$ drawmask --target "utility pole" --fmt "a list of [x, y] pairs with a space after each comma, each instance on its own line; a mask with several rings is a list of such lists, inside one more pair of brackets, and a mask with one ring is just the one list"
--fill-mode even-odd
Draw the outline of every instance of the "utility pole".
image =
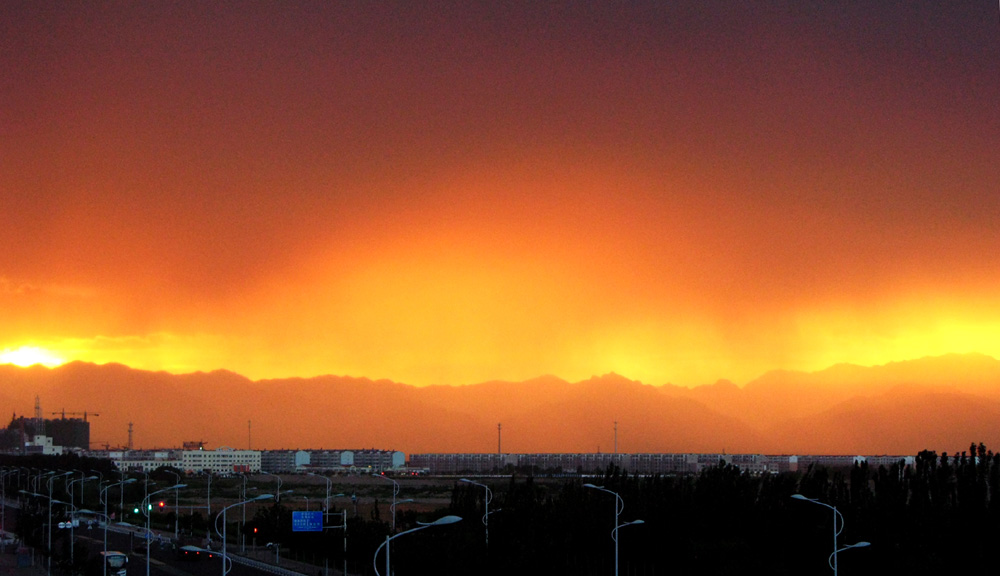
[[37, 436], [45, 436], [45, 423], [40, 402], [40, 397], [36, 394], [35, 403], [35, 430], [34, 434]]

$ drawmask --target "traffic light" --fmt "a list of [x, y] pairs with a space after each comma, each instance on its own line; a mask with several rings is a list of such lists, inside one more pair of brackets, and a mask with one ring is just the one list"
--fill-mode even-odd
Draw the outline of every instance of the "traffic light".
[[165, 507], [165, 502], [161, 500], [160, 502], [159, 500], [158, 506], [160, 511], [163, 511]]
[[254, 535], [258, 533], [258, 527], [255, 521], [252, 520], [247, 522], [241, 526], [241, 534], [250, 534]]

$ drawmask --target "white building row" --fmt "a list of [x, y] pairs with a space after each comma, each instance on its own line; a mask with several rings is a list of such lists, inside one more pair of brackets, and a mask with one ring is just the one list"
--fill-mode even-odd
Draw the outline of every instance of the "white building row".
[[111, 459], [120, 470], [151, 472], [160, 466], [168, 466], [190, 473], [210, 472], [219, 475], [227, 475], [239, 473], [259, 473], [263, 471], [275, 473], [290, 473], [306, 471], [354, 471], [360, 469], [370, 473], [405, 468], [406, 458], [402, 452], [381, 450], [271, 450], [267, 451], [241, 450], [224, 447], [214, 450], [120, 450], [91, 454]]
[[261, 451], [239, 450], [224, 447], [216, 450], [170, 450], [148, 451], [111, 451], [106, 454], [120, 470], [150, 472], [161, 466], [173, 467], [188, 473], [210, 472], [219, 475], [228, 475], [238, 473], [259, 473], [261, 469]]
[[398, 451], [366, 449], [364, 450], [271, 450], [262, 452], [262, 469], [269, 472], [288, 473], [307, 471], [343, 471], [348, 472], [362, 470], [366, 472], [375, 472], [400, 469], [406, 467], [406, 458], [404, 453]]
[[542, 473], [594, 473], [604, 471], [611, 463], [632, 474], [686, 474], [699, 473], [702, 469], [724, 463], [737, 466], [744, 471], [752, 473], [776, 473], [801, 470], [811, 464], [819, 464], [829, 467], [847, 467], [862, 462], [868, 462], [871, 467], [888, 466], [903, 461], [905, 465], [913, 465], [914, 456], [855, 456], [728, 454], [716, 453], [645, 453], [641, 454], [579, 453], [506, 454], [458, 453], [438, 453], [434, 454], [412, 454], [408, 466], [424, 470], [431, 474], [486, 474], [503, 472], [507, 469], [527, 467]]

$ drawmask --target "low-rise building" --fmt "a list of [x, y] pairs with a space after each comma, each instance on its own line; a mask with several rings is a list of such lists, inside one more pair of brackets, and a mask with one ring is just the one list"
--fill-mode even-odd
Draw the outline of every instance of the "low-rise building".
[[181, 468], [186, 472], [210, 472], [214, 474], [227, 475], [241, 473], [257, 473], [261, 471], [262, 455], [260, 451], [252, 450], [239, 450], [227, 447], [221, 447], [215, 450], [187, 450], [182, 452], [182, 463]]
[[64, 453], [64, 449], [62, 446], [54, 445], [53, 438], [48, 436], [36, 435], [30, 440], [25, 441], [25, 454], [59, 455]]
[[[225, 446], [215, 450], [121, 450], [104, 452], [103, 456], [112, 460], [118, 469], [125, 471], [144, 472], [148, 473], [160, 467], [173, 467], [188, 473], [199, 473], [208, 472], [219, 475], [229, 475], [239, 473], [256, 473], [261, 471], [261, 452], [250, 450], [236, 450]], [[95, 455], [101, 454], [91, 452]]]
[[293, 473], [298, 471], [304, 467], [308, 467], [311, 463], [310, 452], [302, 450], [265, 450], [261, 452], [261, 470], [271, 473]]

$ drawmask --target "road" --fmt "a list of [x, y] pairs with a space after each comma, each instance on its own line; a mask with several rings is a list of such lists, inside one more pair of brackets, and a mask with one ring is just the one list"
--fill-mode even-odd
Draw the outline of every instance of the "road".
[[[158, 541], [155, 537], [150, 547], [149, 576], [222, 576], [221, 552], [213, 552], [210, 558], [192, 561], [181, 559], [167, 536]], [[128, 553], [129, 557], [128, 576], [146, 576], [145, 540], [142, 536], [144, 528], [113, 525], [108, 528], [108, 550], [116, 550]], [[303, 573], [237, 555], [239, 547], [234, 545], [228, 551], [233, 561], [227, 576], [303, 576]], [[73, 532], [77, 540], [86, 544], [90, 555], [95, 556], [104, 550], [104, 528], [98, 524], [88, 528], [81, 524]], [[17, 501], [6, 500], [3, 531], [16, 533], [16, 524]], [[69, 536], [67, 529], [63, 534], [54, 534], [55, 539]], [[306, 573], [311, 576], [316, 569], [310, 567]], [[60, 549], [53, 541], [53, 549]], [[332, 566], [329, 574], [335, 574]]]
[[[150, 545], [149, 576], [222, 576], [222, 556], [219, 551], [201, 555], [201, 560], [187, 560], [180, 557], [172, 543], [168, 539], [159, 540], [155, 538]], [[114, 526], [108, 530], [108, 549], [121, 551], [129, 554], [128, 576], [144, 576], [146, 572], [145, 540], [141, 535], [143, 531]], [[236, 556], [229, 550], [233, 563], [228, 576], [301, 576], [300, 573], [248, 559]], [[87, 544], [90, 555], [98, 555], [104, 548], [104, 532], [102, 527], [82, 528], [76, 530], [77, 539]]]

